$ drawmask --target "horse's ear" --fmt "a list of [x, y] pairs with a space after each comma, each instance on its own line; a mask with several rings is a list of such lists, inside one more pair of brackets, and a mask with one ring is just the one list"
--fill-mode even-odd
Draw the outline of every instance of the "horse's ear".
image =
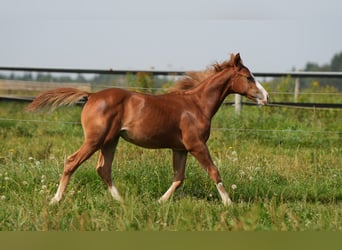
[[242, 60], [240, 56], [240, 53], [237, 53], [234, 58], [234, 66], [240, 68], [241, 68], [243, 64], [242, 65]]

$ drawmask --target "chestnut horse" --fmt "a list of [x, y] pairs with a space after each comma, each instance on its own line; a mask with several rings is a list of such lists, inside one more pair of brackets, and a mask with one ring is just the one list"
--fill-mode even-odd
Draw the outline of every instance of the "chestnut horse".
[[232, 54], [230, 60], [220, 64], [215, 64], [213, 68], [202, 72], [195, 77], [190, 74], [179, 83], [178, 89], [169, 93], [160, 95], [152, 95], [133, 92], [117, 88], [108, 89], [95, 93], [91, 93], [71, 88], [62, 88], [43, 92], [27, 107], [27, 111], [34, 111], [46, 107], [54, 108], [63, 105], [72, 104], [82, 99], [87, 99], [82, 111], [81, 118], [85, 139], [79, 150], [67, 158], [57, 191], [50, 204], [54, 204], [61, 200], [72, 174], [79, 166], [100, 149], [100, 153], [96, 170], [107, 186], [114, 199], [118, 201], [123, 201], [112, 181], [111, 170], [114, 153], [120, 137], [136, 145], [147, 148], [171, 148], [173, 153], [173, 182], [167, 191], [161, 196], [160, 201], [167, 201], [174, 192], [181, 184], [184, 178], [186, 160], [188, 152], [193, 155], [215, 183], [224, 205], [230, 205], [231, 201], [223, 185], [219, 171], [212, 161], [206, 143], [209, 137], [212, 118], [228, 94], [233, 93], [244, 95], [262, 105], [267, 104], [268, 94], [262, 86], [256, 80], [248, 68], [244, 66], [239, 54]]

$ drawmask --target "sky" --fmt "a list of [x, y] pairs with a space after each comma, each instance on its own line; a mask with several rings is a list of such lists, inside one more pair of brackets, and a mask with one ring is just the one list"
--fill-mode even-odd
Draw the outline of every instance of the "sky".
[[140, 70], [201, 70], [213, 63], [227, 60], [230, 54], [239, 52], [245, 64], [254, 72], [278, 72], [303, 69], [308, 61], [321, 64], [329, 63], [334, 54], [342, 52], [342, 0], [179, 0], [91, 0], [1, 0], [0, 17], [0, 66], [41, 67], [95, 69]]

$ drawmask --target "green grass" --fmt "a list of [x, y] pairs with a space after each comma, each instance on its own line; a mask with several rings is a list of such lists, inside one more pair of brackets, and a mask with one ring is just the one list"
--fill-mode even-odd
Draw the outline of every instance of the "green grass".
[[59, 109], [52, 113], [29, 114], [22, 112], [24, 105], [16, 103], [0, 103], [0, 230], [56, 230], [71, 231], [76, 230], [119, 231], [202, 230], [277, 230], [292, 231], [315, 230], [342, 230], [342, 112], [338, 110], [310, 110], [263, 107], [244, 107], [242, 115], [236, 116], [232, 107], [222, 107], [214, 119], [212, 132], [208, 143], [212, 156], [220, 171], [225, 185], [234, 201], [234, 206], [227, 208], [222, 205], [215, 186], [193, 157], [189, 156], [184, 184], [175, 194], [170, 202], [161, 205], [156, 201], [166, 190], [172, 182], [171, 150], [150, 150], [137, 147], [121, 140], [119, 144], [113, 166], [113, 174], [115, 183], [125, 200], [124, 204], [119, 204], [113, 200], [95, 171], [96, 155], [83, 164], [74, 174], [63, 201], [58, 206], [48, 206], [49, 202], [56, 190], [66, 157], [78, 149], [83, 140], [83, 134], [80, 124], [71, 122], [79, 122], [81, 107], [68, 107]]

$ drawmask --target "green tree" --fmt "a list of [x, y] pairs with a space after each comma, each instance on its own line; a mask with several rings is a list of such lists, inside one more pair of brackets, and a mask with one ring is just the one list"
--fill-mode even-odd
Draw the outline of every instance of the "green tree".
[[334, 55], [334, 56], [331, 61], [331, 66], [330, 64], [331, 71], [338, 71], [336, 72], [342, 71], [342, 52], [339, 53]]
[[[329, 64], [325, 64], [320, 66], [319, 64], [311, 62], [307, 63], [305, 69], [304, 67], [304, 71], [320, 71], [324, 72], [331, 71], [341, 72], [342, 70], [342, 52], [338, 52], [340, 53], [335, 54], [331, 60]], [[301, 87], [304, 88], [311, 88], [314, 82], [319, 83], [319, 85], [323, 87], [328, 86], [332, 86], [340, 90], [342, 90], [342, 79], [340, 78], [336, 79], [326, 78], [304, 78], [306, 79], [301, 79]]]

